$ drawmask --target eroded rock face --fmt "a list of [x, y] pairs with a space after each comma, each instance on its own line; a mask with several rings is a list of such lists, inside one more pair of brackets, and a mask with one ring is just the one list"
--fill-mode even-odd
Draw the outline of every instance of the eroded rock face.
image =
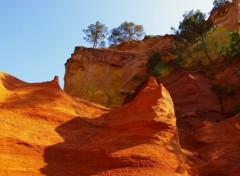
[[203, 116], [211, 116], [214, 114], [219, 117], [222, 116], [222, 111], [218, 96], [216, 94], [212, 89], [213, 85], [213, 81], [206, 76], [202, 73], [198, 71], [176, 71], [168, 76], [161, 80], [170, 92], [174, 102], [175, 106], [175, 112], [179, 118], [187, 116], [192, 116], [196, 115]]
[[202, 72], [196, 71], [176, 71], [170, 75], [162, 79], [163, 84], [169, 91], [174, 101], [180, 145], [190, 167], [189, 172], [192, 175], [199, 175], [203, 176], [208, 175], [238, 175], [240, 162], [239, 161], [239, 139], [238, 135], [240, 131], [239, 124], [239, 112], [233, 117], [232, 112], [233, 108], [240, 103], [240, 78], [238, 72], [240, 68], [240, 63], [237, 58], [233, 63], [223, 67], [221, 71], [217, 72], [214, 77], [210, 77]]
[[1, 105], [0, 114], [0, 150], [2, 151], [0, 157], [0, 175], [6, 176], [33, 175], [59, 176], [94, 175], [104, 176], [107, 175], [119, 176], [126, 175], [132, 176], [139, 175], [159, 176], [160, 175], [187, 175], [187, 166], [179, 145], [173, 104], [170, 96], [168, 92], [162, 85], [157, 85], [155, 78], [150, 78], [143, 88], [133, 101], [118, 109], [111, 110], [84, 100], [76, 99], [69, 96], [60, 89], [56, 79], [50, 82], [29, 84], [21, 81], [7, 74], [0, 74], [0, 86], [1, 94], [4, 98], [0, 100]]
[[233, 3], [230, 3], [222, 7], [217, 8], [212, 10], [210, 14], [210, 18], [214, 23], [215, 25], [219, 27], [224, 26], [226, 29], [226, 27], [231, 31], [238, 28], [236, 27], [239, 27], [240, 23], [240, 1], [238, 0], [234, 0]]
[[64, 141], [61, 135], [54, 131], [57, 127], [78, 116], [92, 118], [97, 117], [109, 112], [107, 108], [82, 100], [72, 98], [60, 89], [60, 87], [56, 78], [52, 81], [41, 83], [27, 83], [5, 73], [0, 72], [0, 134], [0, 176], [9, 176], [42, 175], [41, 170], [46, 164], [44, 157], [45, 149], [50, 146]]
[[163, 37], [159, 37], [140, 42], [132, 42], [108, 49], [93, 49], [81, 47], [77, 47], [71, 57], [66, 64], [65, 81], [64, 90], [70, 95], [92, 101], [103, 105], [107, 107], [120, 107], [123, 103], [126, 96], [134, 94], [136, 88], [143, 80], [147, 78], [146, 69], [146, 65], [149, 55], [154, 52], [160, 52], [165, 60], [171, 58], [170, 47], [171, 36], [167, 36]]
[[[91, 120], [78, 117], [58, 127], [56, 131], [61, 134], [65, 140], [65, 142], [50, 147], [46, 149], [45, 159], [48, 164], [43, 170], [43, 174], [50, 175], [57, 173], [74, 175], [157, 175], [178, 175], [176, 174], [186, 175], [186, 167], [184, 158], [179, 147], [176, 131], [176, 122], [172, 100], [167, 90], [161, 85], [157, 85], [155, 78], [150, 78], [147, 85], [142, 89], [138, 95], [133, 101], [118, 109], [114, 110], [109, 113], [95, 119]], [[59, 155], [66, 150], [66, 146], [71, 146], [71, 150], [65, 155]], [[60, 167], [56, 167], [56, 160], [65, 160]], [[79, 161], [75, 163], [69, 162], [73, 160]], [[63, 167], [70, 169], [62, 170]]]

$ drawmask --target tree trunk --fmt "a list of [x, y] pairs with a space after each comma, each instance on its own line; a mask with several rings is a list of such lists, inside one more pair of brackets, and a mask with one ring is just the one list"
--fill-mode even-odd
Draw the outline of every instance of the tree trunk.
[[208, 54], [205, 44], [204, 39], [202, 34], [201, 37], [203, 48], [204, 51], [206, 56], [212, 65], [214, 65], [214, 64], [211, 58]]

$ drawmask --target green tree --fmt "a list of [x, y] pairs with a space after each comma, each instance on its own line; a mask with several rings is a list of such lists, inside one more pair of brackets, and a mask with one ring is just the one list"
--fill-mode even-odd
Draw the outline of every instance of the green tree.
[[240, 57], [240, 30], [237, 31], [231, 32], [230, 31], [228, 38], [228, 44], [225, 46], [221, 47], [219, 51], [222, 56], [225, 60], [230, 60], [230, 62], [233, 58], [238, 57]]
[[122, 41], [123, 40], [119, 37], [122, 35], [119, 29], [117, 28], [113, 28], [110, 32], [111, 34], [108, 39], [109, 45], [111, 45], [115, 46], [121, 43]]
[[201, 48], [212, 65], [214, 63], [208, 53], [204, 39], [206, 33], [212, 29], [213, 25], [212, 21], [208, 20], [206, 20], [206, 14], [205, 14], [198, 10], [196, 11], [191, 10], [183, 15], [184, 19], [183, 20], [180, 24], [177, 30], [173, 28], [172, 29], [172, 30], [175, 35], [175, 41], [177, 41], [178, 45], [185, 48], [190, 47], [194, 45], [200, 41], [200, 44]]
[[125, 22], [121, 24], [118, 28], [113, 28], [110, 32], [110, 37], [108, 39], [110, 45], [117, 45], [123, 42], [135, 40], [141, 40], [143, 37], [145, 33], [142, 25], [136, 25], [135, 23], [131, 22], [126, 22], [125, 20]]
[[103, 24], [102, 24], [98, 21], [94, 24], [90, 24], [87, 29], [84, 29], [83, 31], [86, 35], [86, 37], [83, 37], [84, 39], [85, 40], [91, 44], [93, 44], [93, 48], [102, 47], [100, 48], [105, 47], [105, 44], [104, 39], [106, 38], [107, 32], [107, 27]]
[[221, 7], [225, 5], [230, 3], [231, 2], [233, 1], [229, 0], [214, 0], [213, 5], [214, 7], [212, 8], [217, 9], [215, 8]]

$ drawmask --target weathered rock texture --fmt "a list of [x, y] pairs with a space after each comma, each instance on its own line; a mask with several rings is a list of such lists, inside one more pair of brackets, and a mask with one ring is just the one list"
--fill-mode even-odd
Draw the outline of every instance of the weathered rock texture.
[[45, 150], [47, 147], [64, 141], [61, 135], [55, 131], [57, 127], [78, 116], [95, 118], [109, 111], [107, 109], [86, 101], [75, 99], [69, 96], [61, 90], [56, 79], [50, 82], [29, 84], [7, 74], [0, 72], [0, 151], [0, 176], [11, 176], [42, 175], [40, 169], [45, 167], [46, 163], [44, 157]]
[[0, 78], [1, 102], [0, 117], [1, 122], [0, 125], [0, 175], [4, 176], [39, 175], [53, 176], [100, 175], [117, 175], [121, 176], [126, 175], [132, 176], [141, 175], [157, 176], [162, 175], [188, 175], [186, 161], [180, 149], [176, 126], [176, 121], [173, 104], [170, 96], [168, 92], [162, 85], [157, 85], [155, 78], [150, 78], [144, 87], [133, 101], [118, 109], [110, 110], [83, 100], [72, 98], [63, 92], [59, 87], [56, 79], [50, 82], [31, 84], [23, 82], [5, 73], [1, 73]]
[[210, 19], [213, 20], [214, 24], [219, 27], [222, 26], [228, 27], [231, 30], [236, 29], [236, 25], [238, 25], [239, 27], [240, 21], [240, 1], [238, 0], [234, 0], [233, 3], [230, 3], [222, 7], [212, 10], [210, 15]]
[[179, 135], [180, 144], [183, 152], [188, 159], [191, 175], [211, 176], [214, 175], [239, 175], [240, 158], [239, 153], [239, 139], [238, 135], [240, 131], [239, 113], [234, 116], [231, 111], [239, 105], [238, 109], [240, 113], [240, 76], [239, 72], [240, 68], [240, 61], [236, 60], [235, 62], [227, 66], [222, 66], [222, 71], [217, 72], [215, 76], [210, 78], [210, 77], [202, 72], [196, 71], [178, 71], [162, 79], [163, 84], [169, 91], [173, 99], [177, 120], [177, 124]]
[[163, 59], [167, 60], [171, 57], [170, 50], [170, 46], [171, 36], [166, 36], [147, 40], [140, 42], [134, 42], [126, 43], [115, 48], [105, 49], [95, 49], [80, 47], [76, 47], [74, 52], [66, 64], [66, 69], [64, 90], [71, 95], [98, 103], [108, 107], [119, 107], [123, 104], [125, 97], [134, 93], [136, 88], [143, 80], [147, 78], [146, 67], [147, 59], [151, 53], [158, 51], [163, 54]]

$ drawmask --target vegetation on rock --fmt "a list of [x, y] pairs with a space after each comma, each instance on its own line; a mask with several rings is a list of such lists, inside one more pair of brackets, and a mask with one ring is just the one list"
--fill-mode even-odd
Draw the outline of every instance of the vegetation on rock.
[[157, 36], [152, 35], [145, 35], [144, 37], [144, 41], [145, 40], [151, 39]]
[[[110, 46], [115, 46], [121, 44], [121, 43], [136, 40], [140, 40], [144, 37], [145, 33], [142, 25], [136, 25], [135, 23], [126, 21], [123, 23], [119, 26], [120, 27], [114, 28], [110, 31], [110, 36], [108, 37], [108, 41]], [[109, 33], [105, 24], [101, 24], [98, 20], [95, 24], [90, 24], [87, 29], [82, 30], [86, 35], [86, 37], [84, 37], [84, 41], [85, 40], [91, 44], [93, 44], [93, 48], [104, 48], [106, 45], [105, 39], [106, 37]]]
[[206, 14], [205, 14], [198, 10], [196, 11], [191, 10], [183, 15], [184, 19], [183, 20], [180, 24], [177, 30], [174, 28], [172, 28], [173, 33], [175, 34], [174, 39], [173, 46], [173, 50], [177, 56], [178, 58], [183, 59], [185, 53], [185, 57], [191, 55], [192, 53], [196, 53], [196, 51], [202, 50], [212, 65], [214, 63], [213, 62], [207, 51], [206, 44], [204, 38], [207, 32], [208, 32], [213, 28], [213, 24], [211, 20], [206, 20]]
[[230, 61], [235, 58], [240, 56], [240, 30], [236, 30], [238, 31], [230, 32], [229, 35], [228, 40], [228, 44], [224, 46], [219, 49], [219, 52], [223, 58], [227, 61]]
[[106, 37], [107, 31], [107, 27], [103, 24], [102, 24], [98, 21], [94, 24], [90, 24], [87, 29], [84, 29], [83, 31], [86, 35], [86, 37], [84, 37], [84, 41], [85, 40], [91, 44], [93, 44], [93, 48], [101, 47], [99, 48], [105, 47], [105, 43], [104, 40]]
[[168, 65], [161, 60], [161, 55], [159, 53], [155, 53], [151, 55], [148, 60], [147, 65], [147, 72], [149, 75], [157, 77], [162, 75], [162, 74], [168, 67]]
[[142, 25], [136, 25], [135, 23], [131, 22], [129, 22], [125, 21], [125, 22], [121, 24], [118, 28], [113, 28], [110, 33], [111, 33], [110, 37], [108, 38], [109, 44], [110, 45], [117, 45], [123, 42], [135, 40], [141, 40], [143, 38], [144, 34], [144, 30]]

